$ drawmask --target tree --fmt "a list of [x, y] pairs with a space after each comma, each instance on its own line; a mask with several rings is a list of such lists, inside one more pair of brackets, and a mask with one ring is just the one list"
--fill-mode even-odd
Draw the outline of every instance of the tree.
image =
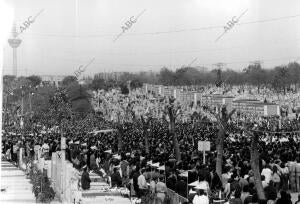
[[[146, 110], [147, 111], [143, 111], [143, 114], [140, 114], [140, 117], [142, 125], [143, 130], [143, 134], [145, 145], [145, 150], [146, 154], [149, 154], [150, 150], [149, 152], [149, 128], [151, 124], [152, 118], [151, 113]], [[133, 106], [131, 106], [130, 109], [131, 114], [134, 122], [138, 122], [136, 118], [135, 113], [133, 110]]]
[[66, 76], [62, 81], [62, 85], [66, 87], [67, 87], [72, 84], [74, 83], [78, 83], [77, 78], [74, 76]]
[[250, 154], [251, 152], [251, 162], [250, 160], [252, 170], [254, 174], [254, 179], [255, 185], [257, 192], [259, 200], [266, 200], [266, 198], [262, 184], [260, 171], [259, 166], [259, 155], [258, 148], [259, 140], [259, 136], [257, 132], [254, 132], [252, 138]]
[[274, 82], [273, 84], [274, 88], [280, 91], [282, 90], [284, 93], [285, 94], [286, 94], [286, 90], [290, 84], [291, 83], [290, 78], [287, 67], [285, 66], [277, 66], [279, 67], [275, 67], [274, 71], [275, 73]]
[[219, 176], [221, 179], [222, 171], [223, 157], [224, 141], [226, 132], [228, 128], [228, 121], [234, 113], [235, 111], [235, 109], [233, 110], [228, 114], [225, 106], [224, 106], [219, 114], [215, 114], [218, 124], [218, 128], [219, 128], [216, 141], [216, 149], [217, 153], [216, 164], [216, 172]]
[[174, 72], [164, 67], [164, 68], [161, 69], [159, 75], [159, 82], [163, 85], [174, 85], [175, 81], [175, 76]]
[[39, 85], [40, 85], [40, 84], [42, 81], [41, 77], [33, 75], [26, 78], [31, 82], [31, 87], [35, 87]]
[[245, 74], [247, 77], [249, 83], [253, 85], [257, 86], [258, 94], [260, 91], [261, 86], [267, 82], [266, 71], [262, 69], [261, 65], [259, 63], [255, 63], [257, 64], [250, 65], [246, 68], [244, 70]]
[[124, 83], [120, 85], [121, 91], [122, 94], [127, 95], [129, 94], [129, 90], [126, 84], [127, 83]]
[[104, 79], [96, 77], [96, 78], [93, 79], [91, 84], [90, 86], [92, 89], [97, 91], [98, 90], [104, 89], [105, 91], [106, 87]]
[[300, 64], [296, 63], [298, 62], [293, 62], [288, 64], [288, 70], [289, 74], [288, 75], [291, 79], [291, 83], [293, 83], [295, 87], [295, 91], [297, 92], [297, 86], [300, 82]]
[[180, 106], [175, 106], [174, 102], [175, 100], [175, 98], [171, 98], [170, 97], [169, 102], [165, 107], [165, 111], [164, 109], [165, 115], [168, 115], [169, 119], [169, 133], [172, 138], [173, 142], [173, 146], [175, 154], [176, 160], [179, 161], [181, 160], [181, 155], [178, 141], [177, 136], [175, 130], [175, 122], [177, 116], [178, 118], [179, 114], [181, 114], [180, 110]]
[[32, 103], [32, 111], [37, 112], [35, 113], [47, 112], [50, 108], [50, 99], [53, 98], [56, 90], [55, 87], [47, 86], [43, 86], [45, 87], [39, 87], [34, 94], [33, 94], [31, 99]]
[[81, 85], [76, 84], [72, 84], [74, 85], [68, 87], [67, 92], [68, 97], [71, 103], [72, 109], [75, 112], [80, 113], [83, 117], [92, 111], [93, 111], [90, 101], [91, 96], [88, 93], [86, 88]]
[[133, 89], [141, 88], [143, 85], [143, 84], [139, 79], [135, 79], [130, 82], [130, 87]]

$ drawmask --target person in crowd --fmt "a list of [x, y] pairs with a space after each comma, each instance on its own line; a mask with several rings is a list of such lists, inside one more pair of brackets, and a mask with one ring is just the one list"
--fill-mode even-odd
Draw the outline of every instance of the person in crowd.
[[187, 184], [185, 180], [186, 180], [186, 178], [180, 177], [179, 178], [176, 183], [175, 186], [175, 192], [179, 194], [179, 195], [183, 197], [187, 197]]
[[247, 185], [245, 185], [242, 190], [241, 195], [240, 197], [243, 204], [244, 204], [245, 199], [250, 195], [249, 190], [249, 186]]
[[140, 194], [138, 182], [138, 177], [140, 176], [140, 172], [139, 167], [135, 167], [137, 168], [133, 171], [132, 170], [132, 174], [130, 178], [132, 178], [133, 190], [134, 188], [135, 194], [138, 196], [136, 197], [140, 197]]
[[289, 194], [287, 192], [283, 191], [280, 192], [280, 197], [276, 202], [276, 204], [292, 204], [291, 198]]
[[280, 180], [281, 174], [276, 165], [274, 165], [273, 168], [271, 180], [272, 182], [273, 180], [274, 186], [275, 187], [277, 192], [279, 192], [280, 187], [280, 183], [281, 179]]
[[268, 204], [272, 204], [275, 203], [275, 202], [277, 198], [277, 192], [278, 192], [275, 186], [274, 185], [273, 180], [271, 180], [269, 184], [269, 185], [264, 188], [265, 195], [268, 202]]
[[197, 192], [198, 193], [194, 196], [193, 201], [192, 203], [195, 204], [209, 204], [209, 199], [207, 195], [205, 195], [205, 193], [203, 189], [198, 189]]
[[241, 196], [241, 192], [240, 189], [236, 189], [233, 194], [233, 197], [229, 199], [229, 204], [242, 204]]
[[167, 188], [165, 183], [163, 181], [164, 176], [162, 175], [158, 178], [158, 182], [156, 184], [156, 195], [159, 201], [159, 203], [163, 204], [164, 203], [167, 192]]
[[298, 194], [298, 200], [294, 203], [296, 204], [300, 204], [300, 194]]
[[138, 189], [140, 196], [142, 196], [146, 194], [146, 191], [148, 188], [145, 176], [143, 174], [145, 170], [143, 169], [140, 170], [140, 176], [139, 174], [137, 181], [138, 179], [138, 185], [139, 191]]
[[114, 187], [120, 187], [122, 183], [122, 179], [120, 174], [117, 168], [115, 167], [113, 171], [113, 174], [111, 176], [111, 186]]
[[269, 164], [266, 164], [266, 165], [263, 169], [261, 173], [261, 176], [262, 174], [265, 178], [265, 179], [267, 186], [272, 178], [272, 170], [270, 168]]
[[[265, 188], [269, 185], [266, 180], [264, 175], [261, 175], [261, 179], [263, 188]], [[273, 181], [272, 180], [272, 182], [273, 182]]]
[[83, 190], [87, 190], [91, 188], [90, 187], [91, 180], [89, 176], [88, 169], [87, 171], [87, 167], [86, 165], [83, 169], [83, 172], [81, 178], [81, 186]]
[[296, 160], [297, 161], [296, 166], [296, 170], [295, 168], [296, 172], [296, 176], [295, 174], [296, 180], [296, 189], [298, 193], [300, 190], [300, 157], [298, 156]]
[[41, 148], [42, 154], [42, 155], [46, 161], [47, 160], [49, 159], [49, 150], [50, 148], [47, 141], [45, 140]]
[[245, 204], [250, 204], [254, 202], [255, 202], [256, 199], [254, 198], [258, 196], [257, 195], [254, 189], [254, 184], [250, 183], [252, 184], [249, 184], [249, 195], [245, 198], [244, 203]]

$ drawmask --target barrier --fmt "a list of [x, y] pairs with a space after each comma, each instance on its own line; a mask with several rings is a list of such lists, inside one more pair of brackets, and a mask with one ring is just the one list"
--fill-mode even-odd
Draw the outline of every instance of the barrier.
[[26, 161], [24, 152], [24, 148], [20, 148], [18, 154], [18, 165], [20, 169], [25, 170], [26, 170]]
[[81, 192], [78, 187], [78, 182], [80, 179], [80, 175], [77, 174], [77, 172], [73, 167], [73, 166], [70, 162], [66, 161], [65, 160], [64, 155], [62, 151], [57, 151], [59, 152], [52, 153], [52, 157], [51, 162], [49, 162], [47, 166], [48, 166], [47, 171], [51, 171], [52, 172], [47, 175], [51, 175], [51, 179], [53, 187], [56, 193], [56, 194], [62, 202], [63, 203], [79, 203], [82, 197]]
[[181, 196], [174, 191], [168, 188], [168, 189], [167, 193], [170, 199], [171, 199], [170, 203], [173, 204], [182, 204], [188, 202], [188, 199]]

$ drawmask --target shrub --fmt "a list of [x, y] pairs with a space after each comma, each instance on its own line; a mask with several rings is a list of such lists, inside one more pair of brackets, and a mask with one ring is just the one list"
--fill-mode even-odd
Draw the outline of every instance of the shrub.
[[30, 170], [29, 175], [32, 185], [33, 185], [32, 190], [35, 196], [38, 201], [43, 202], [49, 203], [50, 201], [54, 199], [55, 193], [48, 178], [46, 174], [38, 170], [36, 166], [32, 166]]

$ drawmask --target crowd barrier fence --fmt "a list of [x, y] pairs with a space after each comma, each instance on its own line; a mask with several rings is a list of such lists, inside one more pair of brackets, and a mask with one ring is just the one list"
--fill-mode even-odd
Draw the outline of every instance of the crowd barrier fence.
[[188, 201], [188, 199], [183, 197], [184, 196], [181, 196], [174, 191], [168, 188], [168, 189], [167, 193], [169, 197], [171, 200], [170, 199], [170, 204], [180, 204], [187, 203]]
[[78, 183], [80, 180], [80, 176], [77, 170], [73, 168], [73, 165], [68, 161], [66, 161], [64, 152], [62, 151], [53, 152], [52, 155], [51, 160], [46, 160], [41, 156], [41, 152], [39, 150], [37, 158], [37, 166], [39, 170], [46, 173], [51, 182], [51, 184], [57, 196], [62, 203], [80, 203], [82, 199], [82, 195]]

